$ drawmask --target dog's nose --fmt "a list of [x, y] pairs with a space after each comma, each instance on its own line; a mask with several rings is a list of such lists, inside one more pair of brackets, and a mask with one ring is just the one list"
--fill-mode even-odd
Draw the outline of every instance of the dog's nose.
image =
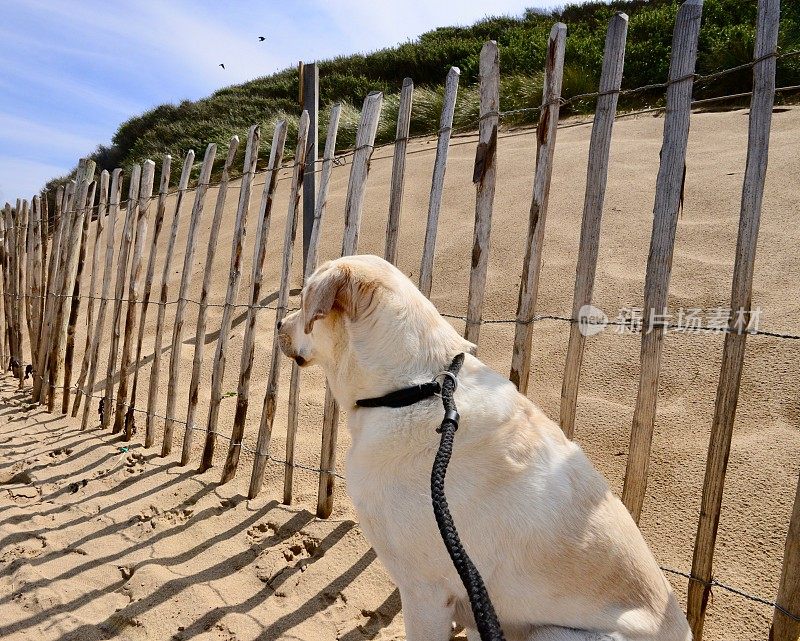
[[283, 321], [281, 320], [280, 319], [277, 323], [277, 329], [281, 330], [279, 329], [282, 327]]

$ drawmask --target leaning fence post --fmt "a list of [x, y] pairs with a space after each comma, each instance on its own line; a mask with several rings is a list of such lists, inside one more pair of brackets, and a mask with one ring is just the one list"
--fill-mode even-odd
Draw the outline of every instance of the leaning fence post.
[[266, 463], [273, 424], [277, 407], [278, 379], [280, 368], [280, 349], [278, 339], [278, 326], [284, 317], [288, 304], [290, 285], [290, 272], [299, 214], [300, 191], [306, 167], [306, 160], [302, 153], [306, 145], [309, 127], [309, 116], [304, 110], [299, 123], [297, 147], [283, 244], [279, 291], [274, 324], [268, 380], [261, 415], [250, 492], [253, 496], [260, 489], [252, 484], [263, 479], [263, 467]]
[[686, 0], [678, 11], [674, 33], [667, 93], [663, 143], [655, 196], [654, 217], [644, 294], [644, 316], [642, 330], [640, 382], [634, 414], [622, 500], [638, 524], [644, 499], [655, 415], [664, 326], [654, 321], [665, 313], [678, 216], [681, 201], [691, 109], [691, 99], [703, 0]]
[[[116, 222], [119, 212], [122, 187], [122, 170], [118, 168], [112, 172], [111, 182], [106, 237], [103, 278], [100, 297], [100, 303], [91, 343], [86, 384], [82, 393], [87, 397], [82, 418], [81, 429], [87, 429], [91, 395], [94, 389], [98, 365], [99, 348], [102, 338], [113, 273], [112, 268]], [[120, 250], [124, 241], [124, 236], [120, 241]], [[76, 406], [80, 398], [76, 397]]]
[[785, 545], [781, 579], [776, 599], [777, 606], [774, 611], [771, 630], [769, 637], [770, 641], [796, 641], [800, 636], [800, 477], [799, 479], [791, 519]]
[[194, 352], [186, 416], [186, 428], [184, 433], [181, 460], [181, 465], [187, 465], [190, 459], [193, 430], [198, 399], [201, 369], [203, 364], [205, 347], [208, 301], [211, 289], [215, 255], [218, 242], [218, 237], [223, 215], [229, 183], [229, 174], [239, 146], [239, 136], [234, 136], [229, 141], [228, 152], [217, 193], [217, 197], [206, 250], [206, 260], [200, 296], [196, 326]]
[[[599, 94], [590, 142], [587, 174], [572, 313], [572, 319], [579, 319], [582, 309], [591, 303], [599, 248], [600, 229], [607, 179], [611, 138], [623, 73], [628, 23], [628, 15], [618, 12], [611, 20], [607, 31], [603, 64], [599, 86]], [[561, 393], [560, 422], [562, 429], [568, 438], [573, 438], [578, 387], [585, 343], [585, 337], [578, 322], [571, 325]]]
[[[356, 149], [351, 169], [345, 208], [345, 225], [341, 255], [346, 256], [354, 254], [357, 250], [363, 204], [370, 161], [374, 146], [374, 142], [383, 101], [383, 95], [379, 92], [371, 92], [365, 100], [356, 137]], [[336, 459], [336, 447], [338, 436], [339, 409], [330, 389], [327, 385], [326, 391], [323, 422], [317, 507], [316, 514], [321, 518], [328, 518], [332, 510], [335, 479], [334, 471]], [[251, 494], [255, 486], [251, 480]]]
[[42, 296], [42, 270], [41, 266], [42, 258], [41, 236], [42, 214], [42, 200], [38, 195], [33, 198], [31, 212], [30, 234], [29, 241], [29, 263], [31, 270], [29, 274], [29, 292], [31, 299], [31, 333], [29, 337], [31, 350], [31, 365], [35, 366], [38, 359], [38, 338], [40, 331]]
[[[34, 338], [35, 332], [35, 299], [33, 293], [33, 269], [34, 239], [38, 234], [38, 230], [34, 230], [34, 221], [37, 214], [37, 197], [31, 200], [29, 206], [26, 200], [27, 217], [26, 224], [25, 259], [25, 299], [26, 322], [28, 333], [28, 338], [30, 358], [30, 364], [35, 362], [36, 354], [36, 350]], [[38, 264], [36, 267], [38, 272]]]
[[[331, 174], [333, 168], [341, 105], [337, 103], [332, 107], [324, 155], [320, 185], [315, 206], [315, 215], [307, 259], [303, 269], [304, 281], [316, 268], [318, 249], [327, 202]], [[292, 502], [295, 441], [297, 430], [298, 408], [300, 377], [300, 369], [296, 362], [292, 362], [289, 391], [286, 445], [286, 461], [284, 465], [284, 495], [283, 502], [288, 505]]]
[[2, 296], [0, 296], [0, 344], [2, 351], [0, 357], [2, 364], [2, 371], [5, 372], [9, 357], [8, 350], [7, 312], [9, 305], [7, 298], [7, 291], [5, 245], [5, 233], [4, 214], [0, 212], [0, 287], [2, 287]]
[[211, 143], [207, 146], [195, 195], [193, 207], [190, 218], [183, 268], [179, 290], [173, 331], [169, 370], [169, 376], [170, 384], [168, 388], [166, 407], [166, 415], [161, 455], [166, 456], [171, 452], [175, 417], [175, 407], [180, 375], [180, 361], [184, 330], [183, 326], [188, 292], [192, 277], [196, 239], [203, 210], [205, 197], [216, 152], [216, 144]]
[[[249, 130], [243, 169], [244, 173], [241, 184], [233, 237], [230, 262], [228, 285], [212, 371], [210, 400], [207, 420], [205, 441], [200, 468], [201, 473], [212, 466], [216, 440], [216, 429], [222, 397], [222, 388], [227, 358], [227, 351], [234, 311], [240, 282], [243, 247], [251, 198], [252, 184], [256, 169], [260, 142], [260, 125], [252, 125]], [[191, 425], [187, 425], [188, 432]]]
[[510, 378], [522, 394], [526, 394], [529, 380], [533, 328], [542, 258], [542, 251], [554, 156], [562, 87], [566, 36], [566, 26], [562, 23], [556, 23], [551, 30], [545, 69], [545, 81], [541, 111], [537, 132], [536, 165], [532, 198], [530, 210], [526, 251], [520, 285]]
[[14, 221], [16, 246], [15, 256], [17, 299], [16, 309], [17, 319], [16, 326], [17, 330], [19, 389], [24, 388], [24, 354], [23, 350], [24, 342], [23, 321], [30, 327], [29, 300], [26, 290], [26, 271], [25, 266], [28, 217], [28, 200], [23, 200], [19, 205], [16, 212], [16, 217]]
[[[130, 269], [128, 292], [128, 302], [125, 321], [123, 342], [119, 367], [119, 380], [118, 391], [115, 406], [115, 418], [113, 428], [113, 433], [118, 433], [123, 429], [126, 403], [128, 402], [128, 390], [129, 370], [131, 355], [131, 345], [136, 325], [136, 307], [140, 298], [140, 279], [142, 264], [142, 257], [147, 234], [155, 171], [155, 164], [151, 159], [143, 162], [135, 228], [133, 232], [133, 252]], [[129, 423], [124, 440], [129, 441], [132, 437], [132, 427]]]
[[75, 282], [70, 302], [70, 310], [67, 328], [67, 339], [64, 362], [64, 377], [62, 399], [62, 415], [68, 412], [71, 387], [72, 369], [74, 353], [75, 334], [81, 298], [82, 273], [84, 268], [87, 241], [97, 183], [93, 180], [89, 189], [85, 214], [83, 220], [77, 267]]
[[15, 291], [15, 278], [13, 270], [13, 249], [15, 245], [14, 241], [12, 209], [10, 204], [6, 203], [3, 211], [2, 224], [4, 231], [4, 243], [5, 265], [4, 275], [8, 301], [7, 310], [7, 329], [10, 357], [10, 363], [3, 363], [4, 372], [7, 366], [12, 367], [12, 375], [17, 376], [13, 370], [13, 360], [17, 358], [16, 353], [16, 330], [14, 310], [17, 303]]
[[229, 448], [220, 483], [227, 483], [236, 473], [249, 403], [249, 389], [255, 349], [256, 327], [263, 275], [263, 268], [278, 176], [282, 162], [287, 132], [287, 122], [281, 119], [275, 125], [266, 175], [259, 208], [251, 276], [250, 293], [242, 349], [239, 378], [237, 386], [236, 407]]
[[180, 217], [180, 211], [188, 186], [189, 179], [194, 162], [195, 152], [189, 149], [185, 158], [177, 192], [169, 238], [163, 264], [162, 276], [155, 332], [153, 358], [149, 382], [145, 437], [145, 447], [149, 448], [153, 445], [155, 438], [154, 414], [158, 395], [163, 335], [171, 267], [178, 230]]
[[476, 186], [476, 201], [474, 231], [465, 333], [465, 338], [477, 345], [479, 336], [488, 265], [490, 246], [491, 221], [496, 179], [497, 133], [499, 118], [499, 54], [496, 42], [490, 40], [482, 47], [480, 61], [480, 113], [479, 138], [473, 172], [473, 182]]
[[55, 311], [55, 320], [49, 360], [49, 375], [47, 405], [49, 413], [55, 410], [55, 399], [65, 355], [62, 349], [67, 338], [69, 316], [66, 312], [67, 302], [73, 293], [76, 280], [83, 221], [86, 214], [88, 192], [94, 176], [95, 162], [86, 159], [81, 181], [77, 189], [74, 208], [74, 215], [70, 221], [66, 241], [62, 247], [63, 260], [59, 260], [63, 270], [60, 280], [60, 295]]
[[106, 429], [113, 414], [112, 401], [113, 397], [114, 377], [117, 362], [120, 336], [120, 324], [126, 277], [128, 268], [131, 244], [133, 240], [134, 226], [138, 208], [138, 196], [141, 178], [141, 165], [135, 164], [132, 169], [126, 206], [126, 215], [122, 231], [118, 256], [111, 330], [111, 338], [107, 363], [105, 387], [105, 391], [100, 413], [100, 425], [102, 429]]
[[41, 403], [43, 399], [43, 391], [45, 387], [45, 376], [47, 365], [49, 338], [52, 322], [51, 318], [55, 302], [55, 282], [57, 278], [57, 268], [63, 231], [67, 218], [65, 205], [68, 188], [60, 187], [56, 191], [53, 235], [51, 241], [45, 291], [45, 298], [43, 302], [42, 326], [40, 334], [37, 362], [34, 366], [33, 400]]
[[78, 411], [84, 391], [83, 387], [88, 373], [90, 359], [92, 336], [92, 332], [94, 328], [94, 314], [99, 256], [102, 233], [105, 227], [107, 213], [109, 181], [110, 176], [108, 170], [102, 170], [100, 180], [100, 190], [94, 241], [91, 263], [91, 272], [87, 304], [86, 329], [86, 339], [80, 372], [75, 387], [75, 397], [71, 414], [74, 418]]
[[125, 416], [125, 430], [127, 435], [135, 432], [135, 414], [139, 375], [143, 368], [141, 360], [142, 348], [147, 315], [152, 291], [152, 283], [158, 251], [158, 244], [165, 215], [171, 169], [171, 157], [168, 153], [164, 155], [161, 169], [159, 193], [150, 251], [143, 290], [136, 348], [134, 362], [135, 366], [129, 404]]
[[430, 297], [438, 223], [443, 193], [445, 175], [460, 73], [459, 67], [451, 67], [446, 77], [444, 99], [440, 121], [440, 125], [429, 200], [428, 215], [419, 276], [419, 289], [426, 297]]
[[747, 334], [751, 320], [752, 283], [763, 195], [768, 161], [769, 141], [775, 92], [776, 59], [779, 25], [779, 0], [759, 0], [753, 74], [753, 93], [750, 106], [747, 160], [742, 190], [740, 218], [730, 304], [733, 313], [724, 341], [721, 367], [710, 437], [703, 491], [692, 565], [692, 575], [696, 580], [689, 583], [687, 603], [687, 615], [696, 641], [701, 641], [706, 607], [713, 573], [713, 558], [744, 359]]
[[414, 86], [411, 78], [405, 78], [401, 88], [398, 112], [392, 169], [389, 208], [384, 256], [386, 261], [396, 264], [399, 238], [399, 228], [404, 184], [406, 155], [409, 135]]

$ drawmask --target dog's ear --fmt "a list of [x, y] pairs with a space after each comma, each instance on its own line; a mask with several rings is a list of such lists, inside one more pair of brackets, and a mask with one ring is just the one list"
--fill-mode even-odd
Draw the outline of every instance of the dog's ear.
[[322, 265], [319, 270], [321, 276], [312, 276], [303, 295], [303, 312], [305, 321], [304, 330], [306, 334], [310, 333], [316, 321], [337, 310], [347, 315], [353, 321], [358, 320], [371, 305], [377, 288], [377, 284], [370, 279], [365, 279], [355, 276], [349, 265], [343, 264]]

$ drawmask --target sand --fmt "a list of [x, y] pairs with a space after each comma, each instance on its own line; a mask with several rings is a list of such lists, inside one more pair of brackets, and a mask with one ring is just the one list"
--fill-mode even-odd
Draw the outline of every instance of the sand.
[[[35, 409], [7, 376], [0, 387], [0, 635], [2, 639], [280, 639], [326, 640], [403, 639], [399, 595], [360, 531], [342, 482], [337, 483], [334, 514], [327, 522], [313, 518], [318, 476], [298, 468], [293, 506], [281, 506], [283, 465], [270, 462], [264, 487], [256, 500], [245, 499], [252, 456], [246, 450], [234, 482], [217, 485], [228, 443], [220, 438], [213, 469], [197, 475], [203, 434], [195, 433], [193, 462], [186, 468], [177, 464], [184, 429], [178, 425], [172, 457], [160, 458], [161, 421], [156, 448], [143, 449], [143, 416], [131, 444], [95, 429], [81, 433], [79, 421]], [[797, 341], [756, 335], [749, 339], [714, 570], [718, 580], [769, 599], [774, 598], [800, 461]], [[722, 347], [721, 335], [682, 333], [666, 338], [649, 484], [640, 527], [662, 566], [689, 571]], [[747, 112], [695, 114], [690, 135], [685, 205], [678, 227], [669, 307], [725, 308], [729, 298], [747, 135]], [[647, 116], [616, 123], [594, 302], [613, 318], [620, 308], [641, 306], [663, 118]], [[800, 199], [800, 166], [797, 162], [800, 107], [776, 112], [752, 301], [762, 309], [761, 328], [795, 334], [800, 310], [797, 204]], [[575, 437], [618, 493], [621, 489], [638, 378], [639, 336], [607, 330], [587, 341]], [[498, 181], [484, 318], [514, 318], [534, 168], [534, 134], [522, 131], [499, 140]], [[538, 309], [540, 314], [570, 315], [590, 127], [583, 125], [559, 130]], [[475, 138], [453, 139], [445, 187], [432, 297], [442, 313], [465, 313], [474, 208], [471, 180]], [[410, 146], [398, 266], [415, 279], [418, 273], [435, 141], [416, 141]], [[542, 320], [535, 325], [530, 396], [556, 419], [569, 326], [563, 322]], [[709, 641], [766, 639], [771, 609], [715, 588], [704, 635]], [[360, 242], [363, 253], [383, 253], [392, 149], [377, 150], [372, 164]], [[296, 461], [311, 467], [318, 466], [324, 382], [319, 371], [303, 371]], [[260, 416], [272, 340], [273, 312], [261, 311], [245, 443], [253, 449]], [[282, 173], [267, 253], [264, 301], [275, 301], [289, 186], [288, 171]], [[320, 258], [334, 257], [340, 247], [349, 166], [335, 169]], [[190, 305], [179, 381], [167, 381], [168, 352], [163, 355], [159, 412], [163, 413], [169, 386], [178, 389], [179, 419], [185, 416], [198, 307]], [[224, 301], [238, 188], [235, 181], [229, 193], [215, 264], [212, 302]], [[480, 335], [480, 357], [501, 372], [509, 372], [513, 324], [484, 324]], [[204, 429], [212, 362], [222, 309], [210, 308], [196, 427]], [[230, 335], [224, 391], [236, 390], [246, 310], [238, 308]], [[289, 363], [282, 358], [278, 411], [270, 452], [277, 459], [284, 458]], [[247, 301], [258, 200], [264, 175], [258, 175], [250, 214], [239, 303]], [[211, 188], [201, 229], [191, 296], [198, 299], [216, 190]], [[169, 299], [176, 299], [191, 198], [183, 210]], [[146, 327], [141, 376], [147, 381], [152, 357], [155, 309], [151, 307]], [[236, 399], [224, 398], [218, 430], [230, 433]], [[340, 474], [349, 436], [342, 426], [336, 464]], [[685, 599], [686, 579], [669, 575], [680, 599]], [[85, 326], [78, 323], [76, 369], [82, 354]], [[96, 394], [103, 388], [106, 354], [102, 351]], [[300, 287], [299, 260], [294, 260], [293, 292]], [[138, 407], [145, 407], [147, 386], [140, 381]], [[167, 347], [175, 306], [167, 306]], [[96, 427], [95, 399], [90, 427]]]

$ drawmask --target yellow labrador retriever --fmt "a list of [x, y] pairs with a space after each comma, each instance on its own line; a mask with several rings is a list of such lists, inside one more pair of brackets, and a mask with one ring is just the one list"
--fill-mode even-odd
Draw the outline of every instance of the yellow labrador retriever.
[[[481, 573], [508, 641], [687, 641], [692, 638], [686, 618], [634, 521], [577, 444], [566, 439], [559, 427], [503, 377], [467, 353], [454, 398], [462, 417], [447, 478], [447, 499], [464, 546]], [[286, 317], [279, 329], [282, 351], [301, 365], [319, 364], [324, 371], [335, 398], [347, 412], [352, 444], [347, 457], [347, 485], [364, 531], [400, 590], [408, 641], [448, 641], [453, 620], [466, 628], [469, 640], [478, 639], [467, 596], [443, 544], [432, 512], [429, 483], [443, 409], [436, 397], [402, 408], [360, 408], [355, 402], [434, 379], [459, 353], [474, 351], [402, 272], [377, 256], [353, 256], [324, 263], [310, 277], [302, 293], [302, 309]]]

